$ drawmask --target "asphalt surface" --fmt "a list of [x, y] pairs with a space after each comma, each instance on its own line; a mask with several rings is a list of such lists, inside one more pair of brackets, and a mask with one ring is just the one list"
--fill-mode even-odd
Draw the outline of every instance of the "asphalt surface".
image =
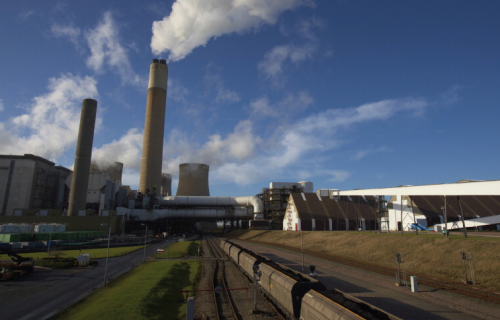
[[[77, 302], [104, 285], [104, 278], [106, 259], [98, 259], [100, 265], [95, 268], [76, 268], [72, 270], [51, 270], [36, 268], [32, 274], [15, 281], [6, 281], [0, 282], [0, 320], [38, 320], [47, 319], [64, 309]], [[167, 240], [148, 246], [145, 254], [143, 250], [139, 250], [124, 256], [108, 258], [106, 277], [108, 282], [142, 263], [145, 257], [153, 256], [158, 248], [162, 248], [167, 245]]]

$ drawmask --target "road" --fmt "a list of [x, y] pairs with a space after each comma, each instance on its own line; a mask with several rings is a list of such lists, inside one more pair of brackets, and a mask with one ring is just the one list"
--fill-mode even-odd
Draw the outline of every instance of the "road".
[[[35, 320], [47, 319], [93, 292], [104, 285], [105, 259], [99, 259], [99, 266], [92, 269], [80, 268], [72, 270], [47, 270], [36, 268], [33, 274], [16, 281], [5, 281], [0, 283], [0, 318], [4, 320]], [[142, 263], [145, 255], [143, 250], [139, 250], [124, 256], [108, 258], [107, 277], [108, 282]], [[146, 256], [153, 256], [157, 249], [167, 245], [167, 240], [151, 245], [146, 248]]]

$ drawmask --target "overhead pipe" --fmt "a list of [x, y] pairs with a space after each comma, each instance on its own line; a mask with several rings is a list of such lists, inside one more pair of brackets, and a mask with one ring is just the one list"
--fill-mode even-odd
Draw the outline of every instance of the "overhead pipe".
[[227, 218], [226, 211], [218, 207], [234, 207], [233, 217], [238, 218], [249, 218], [249, 213], [248, 208], [253, 207], [253, 219], [263, 219], [263, 203], [258, 197], [254, 196], [232, 197], [218, 197], [196, 196], [167, 196], [158, 199], [158, 205], [168, 207], [163, 209], [155, 209], [151, 210], [143, 209], [133, 209], [122, 207], [117, 207], [117, 215], [123, 215], [132, 216], [142, 221], [152, 221], [164, 218], [201, 218], [222, 219]]
[[217, 207], [222, 206], [245, 207], [253, 207], [254, 219], [262, 219], [263, 207], [262, 200], [255, 196], [231, 197], [218, 197], [196, 196], [168, 196], [158, 200], [158, 204], [161, 206], [170, 206], [175, 205], [194, 206]]

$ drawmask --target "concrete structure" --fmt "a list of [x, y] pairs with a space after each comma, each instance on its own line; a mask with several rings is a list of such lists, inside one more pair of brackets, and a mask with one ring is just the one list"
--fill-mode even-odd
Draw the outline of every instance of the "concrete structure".
[[86, 207], [86, 199], [92, 152], [92, 148], [94, 132], [97, 107], [97, 101], [92, 99], [83, 99], [79, 131], [75, 155], [74, 171], [70, 191], [68, 215], [77, 215], [78, 210], [84, 210]]
[[148, 189], [151, 191], [155, 187], [158, 193], [161, 186], [161, 179], [163, 155], [163, 147], [166, 103], [167, 89], [168, 71], [168, 67], [165, 60], [153, 59], [150, 69], [150, 75], [149, 80], [143, 141], [139, 188], [139, 192], [146, 194]]
[[40, 157], [29, 154], [24, 155], [0, 155], [0, 216], [12, 216], [15, 209], [25, 209], [29, 208], [33, 209], [48, 208], [60, 209], [66, 206], [68, 201], [69, 188], [64, 185], [67, 178], [71, 174], [71, 170], [60, 166], [55, 166], [55, 163]]
[[205, 164], [193, 163], [185, 163], [179, 165], [179, 181], [176, 196], [210, 196], [208, 179], [209, 175], [209, 166]]
[[368, 189], [362, 189], [338, 191], [339, 196], [390, 196], [388, 207], [388, 214], [382, 218], [382, 230], [411, 230], [413, 225], [418, 224], [425, 228], [435, 225], [439, 225], [443, 228], [448, 221], [449, 227], [454, 226], [462, 227], [462, 216], [466, 222], [472, 219], [491, 217], [487, 219], [483, 219], [466, 223], [466, 227], [482, 227], [488, 224], [498, 224], [497, 219], [493, 217], [500, 215], [500, 180], [486, 181], [462, 180], [456, 183], [415, 186], [402, 186], [390, 188]]
[[162, 173], [161, 188], [160, 193], [158, 193], [162, 196], [170, 196], [172, 195], [171, 186], [172, 179], [172, 175], [167, 173]]

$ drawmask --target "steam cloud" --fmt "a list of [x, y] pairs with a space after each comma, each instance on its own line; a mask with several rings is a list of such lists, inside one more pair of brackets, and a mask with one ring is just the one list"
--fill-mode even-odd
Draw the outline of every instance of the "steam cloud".
[[225, 34], [240, 33], [257, 28], [263, 25], [276, 23], [279, 15], [285, 11], [293, 9], [299, 6], [312, 4], [312, 0], [213, 0], [209, 1], [203, 0], [178, 0], [172, 6], [172, 13], [161, 21], [155, 21], [152, 26], [153, 36], [151, 42], [151, 49], [156, 54], [169, 51], [169, 61], [175, 61], [183, 59], [197, 47], [206, 45], [210, 39], [219, 37]]

